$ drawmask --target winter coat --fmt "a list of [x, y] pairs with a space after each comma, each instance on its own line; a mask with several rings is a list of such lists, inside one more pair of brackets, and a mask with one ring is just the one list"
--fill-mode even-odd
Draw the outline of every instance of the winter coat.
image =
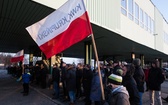
[[67, 68], [63, 67], [61, 69], [61, 80], [62, 82], [66, 80], [66, 69]]
[[89, 69], [85, 69], [84, 67], [83, 72], [83, 87], [85, 90], [86, 91], [90, 91], [91, 87], [92, 80], [93, 74], [93, 72]]
[[101, 89], [99, 76], [97, 71], [93, 76], [92, 80], [91, 89], [90, 99], [93, 101], [101, 101]]
[[144, 88], [145, 76], [143, 69], [139, 66], [136, 66], [135, 69], [134, 75], [133, 76], [137, 84], [137, 87], [139, 92], [144, 92]]
[[81, 84], [82, 80], [81, 82], [83, 75], [83, 70], [81, 69], [77, 69], [76, 72], [76, 80], [77, 84], [75, 85]]
[[129, 97], [130, 105], [140, 105], [140, 98], [138, 92], [139, 94], [138, 88], [137, 90], [137, 85], [134, 79], [131, 75], [127, 75], [123, 77], [123, 82], [122, 83], [126, 88], [129, 94], [130, 98]]
[[114, 91], [113, 89], [111, 96], [111, 97], [108, 102], [109, 104], [110, 105], [130, 105], [129, 99], [129, 95], [128, 92], [125, 87], [121, 86], [119, 87]]
[[76, 89], [76, 70], [75, 72], [74, 68], [71, 68], [67, 70], [66, 75], [66, 79], [67, 85], [66, 88], [67, 86], [67, 91], [75, 91]]
[[144, 69], [145, 77], [145, 81], [148, 82], [149, 69], [147, 68], [148, 69]]
[[29, 83], [30, 79], [30, 75], [31, 77], [30, 73], [26, 73], [22, 74], [23, 83]]
[[161, 84], [163, 83], [164, 79], [164, 75], [162, 74], [162, 70], [159, 68], [151, 68], [149, 72], [148, 79], [149, 89], [152, 90], [160, 91], [161, 89]]
[[46, 82], [47, 74], [47, 69], [45, 68], [43, 68], [39, 71], [41, 71], [41, 75], [40, 76], [42, 77], [40, 78], [42, 82]]
[[59, 83], [60, 79], [60, 71], [58, 67], [54, 68], [53, 67], [52, 76], [52, 80], [55, 82]]

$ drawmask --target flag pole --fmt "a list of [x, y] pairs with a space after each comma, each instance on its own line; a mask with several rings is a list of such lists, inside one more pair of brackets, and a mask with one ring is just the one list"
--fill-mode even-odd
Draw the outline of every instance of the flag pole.
[[94, 38], [94, 36], [95, 35], [91, 34], [92, 41], [95, 54], [96, 61], [98, 68], [98, 72], [100, 81], [101, 91], [102, 95], [102, 99], [105, 100], [104, 91], [102, 80], [102, 78], [101, 74], [99, 61], [98, 56], [97, 50]]

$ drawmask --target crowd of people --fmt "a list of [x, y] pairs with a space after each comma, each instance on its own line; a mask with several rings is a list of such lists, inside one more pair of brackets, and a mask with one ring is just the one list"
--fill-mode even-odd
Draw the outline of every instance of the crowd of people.
[[[101, 77], [100, 77], [98, 68], [92, 69], [90, 65], [86, 64], [78, 63], [77, 65], [71, 64], [67, 64], [63, 61], [59, 67], [58, 63], [53, 65], [52, 74], [52, 82], [54, 91], [53, 95], [53, 99], [57, 99], [61, 97], [59, 93], [63, 91], [63, 98], [69, 101], [70, 105], [74, 105], [76, 100], [84, 97], [85, 105], [90, 105], [94, 102], [94, 105], [142, 105], [142, 100], [143, 94], [145, 90], [144, 84], [146, 81], [146, 91], [149, 91], [149, 95], [150, 105], [154, 105], [156, 101], [158, 105], [162, 105], [161, 92], [161, 84], [165, 81], [164, 73], [160, 67], [158, 59], [151, 62], [151, 66], [145, 67], [147, 68], [142, 68], [140, 59], [136, 58], [131, 63], [121, 62], [116, 60], [111, 63], [106, 64], [108, 65], [100, 64], [100, 69]], [[28, 67], [31, 74], [30, 82], [36, 82], [36, 84], [41, 86], [41, 88], [46, 88], [46, 79], [47, 71], [44, 66], [44, 64], [38, 65], [38, 64], [34, 67]], [[20, 77], [20, 68], [12, 71], [15, 76]], [[101, 80], [103, 84], [105, 100], [102, 100], [102, 98]], [[60, 83], [62, 84], [60, 88]]]
[[[95, 105], [102, 105], [106, 103], [110, 105], [142, 105], [142, 100], [143, 94], [145, 90], [144, 83], [146, 82], [147, 86], [147, 90], [145, 91], [149, 91], [149, 93], [150, 105], [154, 105], [155, 101], [156, 103], [157, 101], [158, 105], [162, 105], [161, 92], [161, 85], [164, 81], [165, 80], [164, 73], [160, 67], [159, 65], [159, 61], [157, 60], [151, 62], [151, 66], [147, 68], [142, 68], [140, 59], [136, 58], [138, 59], [134, 59], [132, 63], [121, 62], [116, 60], [112, 63], [110, 63], [106, 65], [100, 64], [101, 81], [102, 81], [105, 92], [105, 96], [106, 100], [104, 102], [102, 99], [102, 92], [100, 82], [100, 78], [98, 72], [98, 68], [96, 68], [92, 70], [90, 65], [86, 65], [79, 63], [76, 66], [72, 64], [66, 64], [64, 61], [60, 67], [58, 65], [54, 65], [52, 76], [54, 83], [54, 87], [55, 93], [53, 98], [56, 99], [60, 97], [59, 92], [60, 94], [59, 84], [61, 81], [63, 88], [64, 98], [69, 98], [70, 102], [70, 105], [74, 104], [76, 99], [80, 99], [81, 97], [85, 97], [84, 102], [85, 100], [85, 105], [90, 105], [94, 102]], [[156, 97], [156, 102], [154, 99], [154, 93]]]
[[47, 87], [47, 80], [46, 82], [47, 78], [48, 70], [45, 64], [43, 63], [39, 63], [38, 65], [38, 62], [35, 66], [23, 65], [16, 65], [7, 67], [8, 73], [12, 75], [14, 77], [19, 80], [23, 80], [24, 81], [22, 77], [24, 76], [24, 74], [28, 73], [30, 74], [29, 79], [28, 83], [29, 82], [30, 83], [34, 83], [38, 86], [44, 89]]

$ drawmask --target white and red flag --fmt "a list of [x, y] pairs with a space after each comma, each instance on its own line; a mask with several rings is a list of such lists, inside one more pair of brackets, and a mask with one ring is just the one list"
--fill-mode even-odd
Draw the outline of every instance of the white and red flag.
[[29, 33], [33, 39], [35, 41], [46, 56], [48, 58], [49, 58], [54, 55], [59, 53], [66, 49], [72, 45], [82, 40], [88, 36], [92, 34], [92, 31], [90, 23], [88, 16], [83, 0], [69, 0], [58, 9], [43, 19], [36, 23], [26, 28], [26, 29]]
[[11, 58], [10, 61], [12, 62], [16, 62], [23, 61], [24, 55], [24, 50], [22, 50], [18, 52], [14, 55], [15, 56]]

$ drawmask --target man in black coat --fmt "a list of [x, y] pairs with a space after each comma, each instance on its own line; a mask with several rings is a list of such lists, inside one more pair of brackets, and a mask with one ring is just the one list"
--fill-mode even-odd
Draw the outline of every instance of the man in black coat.
[[139, 92], [137, 88], [137, 85], [135, 79], [134, 80], [133, 75], [135, 70], [134, 66], [130, 65], [123, 65], [123, 67], [122, 68], [124, 73], [123, 74], [123, 83], [122, 81], [123, 86], [125, 86], [128, 92], [130, 97], [129, 96], [130, 105], [140, 105], [140, 101]]
[[59, 92], [60, 94], [59, 89], [60, 75], [60, 69], [56, 63], [54, 66], [53, 64], [52, 78], [54, 86], [54, 89], [55, 93], [53, 99], [55, 99], [59, 98]]
[[61, 80], [63, 88], [63, 92], [65, 100], [68, 99], [68, 93], [66, 87], [66, 76], [67, 66], [65, 62], [63, 62], [61, 68]]
[[42, 63], [40, 67], [41, 67], [41, 68], [40, 72], [41, 70], [40, 78], [41, 82], [41, 86], [44, 90], [46, 88], [46, 84], [47, 74], [47, 68], [46, 68], [44, 63]]
[[149, 70], [148, 81], [149, 86], [149, 90], [150, 104], [153, 105], [154, 105], [154, 93], [156, 97], [157, 98], [155, 98], [158, 104], [158, 105], [162, 105], [161, 94], [161, 84], [163, 83], [164, 79], [164, 75], [162, 74], [162, 70], [159, 66], [159, 61], [155, 60], [157, 61], [152, 62], [151, 69]]
[[67, 66], [66, 79], [66, 84], [67, 82], [66, 86], [70, 99], [70, 105], [73, 105], [75, 100], [76, 100], [75, 94], [76, 96], [75, 91], [76, 93], [76, 72], [74, 66], [75, 65], [70, 64]]
[[140, 67], [141, 63], [141, 62], [139, 58], [137, 58], [133, 60], [133, 63], [135, 67], [135, 71], [133, 76], [137, 84], [138, 92], [139, 90], [140, 101], [140, 105], [142, 105], [142, 96], [144, 92], [144, 88], [145, 76], [144, 72], [141, 66]]
[[91, 87], [92, 80], [93, 76], [93, 72], [91, 70], [91, 66], [87, 64], [87, 65], [84, 66], [83, 73], [83, 84], [85, 99], [85, 105], [91, 105], [90, 95]]
[[83, 70], [83, 65], [80, 63], [78, 63], [76, 70], [76, 90], [77, 88], [76, 92], [78, 92], [76, 94], [77, 98], [80, 98], [82, 94], [81, 86], [82, 84]]

